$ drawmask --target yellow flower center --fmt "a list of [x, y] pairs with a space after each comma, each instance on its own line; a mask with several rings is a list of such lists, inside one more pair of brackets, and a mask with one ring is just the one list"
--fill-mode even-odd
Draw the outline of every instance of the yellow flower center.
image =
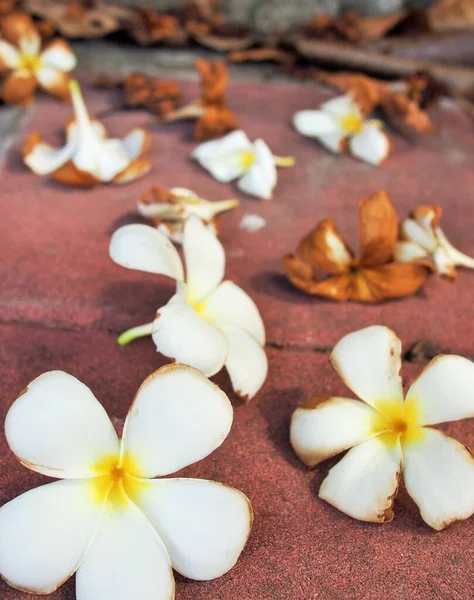
[[414, 443], [420, 440], [423, 435], [423, 430], [419, 423], [419, 414], [417, 403], [413, 401], [399, 402], [401, 401], [390, 399], [385, 399], [377, 402], [374, 407], [378, 412], [373, 418], [371, 429], [371, 434], [376, 435], [383, 434], [382, 439], [389, 445], [394, 444], [401, 440], [404, 444], [409, 443]]
[[363, 121], [360, 115], [356, 112], [352, 112], [342, 117], [340, 121], [340, 125], [343, 130], [348, 136], [355, 135], [361, 132], [363, 128]]
[[104, 457], [96, 462], [93, 468], [99, 474], [90, 480], [90, 487], [93, 500], [101, 505], [107, 496], [107, 502], [115, 508], [125, 508], [130, 500], [134, 500], [143, 488], [148, 486], [148, 482], [137, 477], [136, 473], [139, 473], [136, 460], [131, 455], [125, 455], [120, 463], [119, 455], [112, 455]]
[[30, 75], [34, 76], [41, 67], [41, 61], [38, 55], [30, 54], [21, 54], [19, 61], [19, 70], [24, 70]]
[[251, 151], [244, 151], [246, 152], [241, 152], [240, 156], [240, 160], [242, 168], [246, 170], [250, 169], [250, 168], [253, 164], [255, 161], [255, 153]]

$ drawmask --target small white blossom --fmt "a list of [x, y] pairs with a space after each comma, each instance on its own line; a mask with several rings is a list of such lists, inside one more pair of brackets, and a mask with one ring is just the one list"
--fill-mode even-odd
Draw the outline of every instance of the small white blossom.
[[209, 171], [216, 180], [227, 183], [236, 179], [238, 188], [245, 193], [267, 200], [272, 198], [273, 191], [277, 183], [277, 171], [276, 166], [293, 166], [295, 160], [291, 157], [278, 157], [274, 156], [268, 146], [261, 138], [252, 143], [242, 130], [237, 130], [219, 139], [203, 143], [193, 151], [192, 156], [202, 167]]
[[390, 143], [388, 137], [381, 130], [381, 123], [377, 120], [365, 120], [362, 112], [349, 93], [348, 94], [323, 103], [320, 110], [306, 110], [297, 112], [292, 119], [297, 131], [305, 136], [317, 138], [321, 144], [334, 153], [339, 153], [345, 149], [347, 143], [352, 155], [372, 165], [379, 165], [388, 157], [390, 150]]

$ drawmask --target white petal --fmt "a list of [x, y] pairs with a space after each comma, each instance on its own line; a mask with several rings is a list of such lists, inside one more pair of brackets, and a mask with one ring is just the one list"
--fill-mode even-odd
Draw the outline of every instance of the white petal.
[[0, 40], [0, 63], [2, 63], [2, 67], [5, 67], [13, 69], [17, 68], [19, 63], [20, 58], [18, 50], [15, 47], [4, 40]]
[[126, 420], [122, 445], [125, 456], [129, 453], [137, 464], [133, 473], [138, 476], [148, 478], [170, 474], [207, 456], [222, 444], [229, 432], [233, 417], [232, 405], [224, 392], [198, 371], [180, 364], [163, 367], [148, 377], [138, 391]]
[[372, 326], [346, 335], [336, 344], [330, 356], [330, 360], [333, 367], [350, 389], [360, 398], [369, 404], [376, 407], [380, 401], [403, 402], [403, 392], [400, 374], [401, 362], [401, 343], [393, 331], [383, 326]]
[[169, 558], [166, 549], [156, 532], [144, 516], [132, 503], [128, 502], [127, 506], [116, 510], [108, 506], [102, 520], [94, 542], [76, 575], [76, 600], [174, 600], [174, 580]]
[[26, 55], [37, 56], [40, 50], [41, 46], [41, 38], [38, 31], [34, 28], [32, 28], [24, 31], [24, 32], [19, 39], [19, 43], [20, 53]]
[[73, 574], [80, 564], [92, 540], [102, 513], [102, 504], [92, 502], [89, 482], [82, 480], [69, 480], [56, 482], [30, 490], [4, 505], [0, 510], [0, 574], [11, 585], [25, 591], [45, 594], [53, 592]]
[[344, 143], [347, 138], [347, 134], [341, 129], [336, 132], [322, 135], [318, 138], [319, 142], [325, 147], [332, 152], [336, 153], [340, 153], [344, 148]]
[[403, 443], [404, 478], [406, 489], [420, 509], [421, 515], [425, 522], [436, 530], [440, 530], [456, 521], [466, 519], [474, 513], [474, 458], [467, 448], [455, 440], [436, 430], [426, 428], [421, 430], [420, 436], [410, 443]]
[[215, 290], [222, 280], [225, 272], [225, 252], [220, 241], [198, 217], [192, 216], [185, 222], [183, 248], [185, 258], [188, 299], [192, 304], [197, 304]]
[[202, 317], [220, 327], [221, 326], [229, 325], [241, 328], [253, 336], [261, 345], [265, 345], [265, 330], [263, 321], [257, 306], [247, 293], [231, 281], [226, 280], [206, 299], [200, 313]]
[[416, 405], [415, 414], [418, 422], [423, 425], [428, 425], [474, 417], [474, 363], [467, 359], [460, 356], [449, 355], [437, 357], [431, 361], [418, 378], [412, 385], [407, 393], [406, 402]]
[[343, 512], [354, 518], [364, 521], [381, 523], [392, 520], [393, 516], [392, 506], [398, 487], [399, 477], [401, 469], [401, 449], [398, 441], [392, 445], [384, 442], [382, 435], [365, 442], [353, 448], [332, 468], [320, 487], [319, 496]]
[[49, 44], [41, 54], [41, 61], [44, 66], [65, 72], [71, 71], [76, 67], [77, 61], [75, 56], [68, 44], [62, 39], [56, 39]]
[[178, 292], [166, 305], [158, 310], [153, 326], [153, 332], [152, 337], [158, 351], [177, 362], [186, 364], [196, 368], [209, 377], [220, 371], [224, 365], [228, 352], [228, 343], [220, 329], [204, 320], [186, 300], [182, 292]]
[[112, 260], [123, 267], [168, 276], [180, 281], [184, 278], [183, 269], [180, 257], [176, 249], [167, 237], [153, 227], [141, 224], [131, 224], [119, 228], [112, 236], [109, 249], [109, 253]]
[[362, 132], [350, 138], [349, 145], [351, 153], [356, 157], [372, 165], [379, 165], [387, 158], [390, 151], [390, 143], [386, 134], [380, 130], [378, 125], [369, 121], [364, 127]]
[[432, 252], [436, 249], [437, 243], [436, 239], [431, 229], [432, 228], [424, 229], [415, 219], [407, 218], [401, 223], [401, 236], [406, 240], [414, 243], [431, 252]]
[[322, 110], [304, 110], [296, 113], [293, 117], [293, 123], [296, 130], [301, 134], [306, 136], [319, 138], [320, 136], [334, 133], [339, 130], [338, 121]]
[[230, 326], [223, 326], [222, 330], [227, 339], [229, 347], [227, 359], [225, 365], [230, 377], [234, 391], [245, 400], [250, 400], [260, 389], [264, 383], [268, 372], [268, 362], [264, 348], [248, 333], [242, 329]]
[[86, 477], [97, 475], [96, 462], [105, 456], [117, 454], [119, 449], [117, 435], [104, 409], [87, 386], [74, 377], [62, 371], [51, 371], [41, 375], [31, 382], [23, 393], [12, 405], [5, 420], [5, 432], [8, 443], [12, 451], [23, 464], [33, 470], [53, 477], [70, 478]]
[[437, 273], [443, 276], [450, 278], [455, 278], [456, 274], [455, 263], [449, 255], [444, 248], [439, 246], [436, 249], [432, 255], [432, 259], [436, 268]]
[[65, 146], [59, 149], [56, 149], [45, 143], [40, 143], [35, 145], [30, 153], [24, 157], [25, 164], [35, 173], [39, 175], [45, 175], [53, 172], [57, 170], [72, 158], [74, 151], [74, 143], [68, 142]]
[[199, 580], [208, 580], [221, 576], [233, 567], [244, 547], [250, 532], [253, 516], [251, 505], [245, 495], [236, 490], [214, 482], [202, 480], [181, 478], [151, 481], [141, 490], [134, 500], [157, 531], [166, 546], [174, 569], [186, 577]]
[[361, 116], [360, 110], [350, 94], [345, 94], [347, 95], [340, 96], [327, 101], [320, 106], [322, 110], [335, 118], [339, 119], [350, 114], [354, 114]]
[[213, 177], [219, 181], [224, 182], [229, 182], [241, 176], [247, 169], [246, 165], [242, 162], [242, 153], [254, 153], [253, 146], [244, 132], [239, 129], [217, 140], [206, 142], [198, 146], [192, 153], [192, 157], [203, 167], [210, 172]]
[[273, 155], [266, 143], [261, 139], [257, 139], [254, 144], [255, 159], [250, 168], [239, 180], [237, 185], [243, 192], [265, 199], [271, 199], [273, 190], [277, 182], [277, 172]]
[[148, 142], [148, 133], [144, 129], [140, 128], [135, 128], [124, 138], [121, 141], [122, 147], [126, 154], [130, 160], [134, 160], [142, 156], [144, 149]]
[[427, 258], [429, 255], [427, 251], [422, 247], [414, 242], [404, 241], [398, 241], [395, 246], [394, 255], [395, 261], [400, 262], [411, 262], [418, 259]]
[[311, 467], [335, 455], [371, 438], [374, 434], [373, 429], [373, 423], [377, 413], [370, 407], [362, 402], [350, 399], [338, 397], [333, 397], [326, 400], [314, 399], [314, 407], [308, 402], [306, 407], [297, 408], [293, 414], [290, 427], [290, 442], [295, 451], [304, 463]]
[[470, 257], [456, 249], [447, 239], [443, 232], [440, 228], [437, 228], [436, 232], [439, 242], [451, 260], [455, 265], [470, 268], [474, 268], [474, 258]]

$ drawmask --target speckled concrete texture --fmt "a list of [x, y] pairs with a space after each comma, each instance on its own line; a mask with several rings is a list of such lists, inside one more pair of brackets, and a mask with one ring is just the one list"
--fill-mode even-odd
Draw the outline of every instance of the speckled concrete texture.
[[[445, 207], [444, 228], [454, 244], [473, 255], [472, 206], [474, 142], [471, 123], [454, 108], [442, 108], [436, 116], [441, 132], [414, 145], [394, 135], [394, 153], [385, 166], [376, 170], [347, 156], [335, 157], [293, 131], [289, 123], [294, 110], [315, 107], [328, 95], [314, 87], [295, 84], [234, 83], [229, 97], [243, 127], [252, 138], [262, 136], [276, 154], [294, 154], [298, 166], [281, 171], [274, 201], [266, 202], [240, 195], [234, 186], [220, 184], [187, 158], [193, 146], [190, 124], [158, 126], [146, 112], [112, 112], [104, 120], [114, 135], [122, 135], [135, 125], [150, 125], [154, 171], [144, 179], [125, 187], [102, 187], [89, 191], [72, 190], [33, 175], [20, 164], [19, 147], [25, 132], [37, 129], [59, 143], [60, 129], [69, 114], [69, 108], [50, 100], [41, 101], [25, 118], [23, 135], [12, 142], [1, 172], [0, 271], [0, 333], [1, 423], [12, 400], [34, 377], [49, 369], [64, 369], [90, 385], [120, 430], [130, 402], [141, 380], [165, 362], [147, 338], [120, 349], [115, 337], [124, 328], [149, 321], [172, 292], [171, 282], [159, 277], [127, 271], [112, 263], [107, 252], [110, 235], [119, 225], [140, 220], [133, 209], [140, 192], [153, 184], [188, 186], [211, 200], [239, 196], [242, 208], [224, 217], [222, 237], [227, 253], [227, 276], [253, 295], [266, 321], [270, 372], [264, 388], [247, 407], [234, 397], [224, 371], [214, 378], [231, 397], [235, 410], [234, 426], [223, 446], [205, 460], [182, 471], [186, 475], [214, 479], [241, 489], [252, 499], [256, 517], [251, 539], [236, 567], [228, 575], [211, 582], [192, 582], [178, 576], [176, 600], [469, 600], [474, 584], [474, 519], [436, 534], [422, 522], [416, 507], [402, 488], [395, 504], [395, 521], [383, 527], [356, 522], [317, 499], [317, 490], [333, 460], [310, 471], [299, 462], [288, 444], [289, 417], [300, 401], [309, 395], [349, 394], [327, 362], [328, 350], [346, 332], [379, 322], [395, 329], [406, 347], [425, 337], [445, 351], [474, 356], [474, 339], [472, 333], [474, 273], [461, 271], [455, 285], [433, 277], [416, 297], [380, 306], [340, 305], [302, 295], [284, 280], [280, 259], [317, 220], [332, 215], [350, 242], [357, 245], [356, 210], [359, 197], [387, 187], [401, 217], [417, 203], [437, 201]], [[0, 438], [0, 504], [47, 480], [19, 465], [8, 450], [3, 433]], [[114, 92], [84, 91], [92, 112], [105, 114], [118, 102]], [[474, 446], [473, 422], [466, 421], [447, 425], [444, 430], [466, 444]], [[254, 234], [238, 228], [244, 214], [262, 214], [268, 226]], [[1, 600], [27, 600], [34, 597], [0, 584]], [[49, 597], [53, 600], [73, 600], [73, 580]], [[408, 384], [424, 365], [403, 364], [403, 374]], [[189, 99], [197, 92], [194, 82], [184, 85]]]

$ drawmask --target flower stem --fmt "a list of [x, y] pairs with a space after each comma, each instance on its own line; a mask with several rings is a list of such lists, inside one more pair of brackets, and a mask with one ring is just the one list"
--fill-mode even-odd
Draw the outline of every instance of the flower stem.
[[79, 84], [77, 80], [71, 80], [69, 83], [69, 89], [75, 115], [76, 122], [79, 130], [82, 130], [83, 135], [93, 135], [90, 119], [84, 101]]
[[274, 155], [273, 158], [276, 166], [279, 167], [291, 167], [295, 165], [295, 158], [291, 156], [287, 156], [283, 157]]
[[213, 214], [216, 215], [225, 211], [230, 210], [239, 206], [239, 200], [235, 199], [229, 199], [227, 200], [217, 201], [211, 202], [212, 206]]
[[136, 339], [150, 335], [153, 333], [153, 323], [149, 323], [144, 325], [138, 326], [130, 329], [121, 334], [117, 340], [119, 345], [124, 346]]
[[164, 115], [160, 120], [163, 122], [172, 122], [180, 120], [189, 119], [195, 119], [203, 115], [204, 110], [202, 106], [198, 103], [191, 103], [179, 109], [170, 112]]

